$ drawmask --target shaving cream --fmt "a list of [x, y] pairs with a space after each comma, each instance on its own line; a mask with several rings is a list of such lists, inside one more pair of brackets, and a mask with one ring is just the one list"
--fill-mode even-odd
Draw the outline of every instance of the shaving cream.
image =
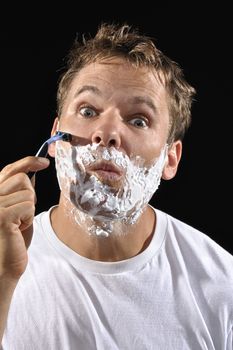
[[[160, 155], [153, 163], [150, 167], [144, 165], [144, 160], [139, 156], [130, 158], [113, 147], [109, 148], [102, 147], [98, 144], [89, 144], [85, 146], [64, 146], [63, 141], [57, 141], [56, 146], [56, 151], [55, 162], [60, 189], [65, 197], [73, 206], [72, 215], [77, 223], [86, 219], [89, 224], [89, 233], [104, 236], [108, 236], [113, 230], [113, 225], [117, 220], [124, 224], [134, 224], [159, 186], [167, 153], [167, 144], [162, 150]], [[99, 160], [104, 160], [116, 165], [124, 171], [124, 174], [121, 186], [117, 189], [101, 181], [94, 174], [87, 174], [86, 167], [92, 165]]]

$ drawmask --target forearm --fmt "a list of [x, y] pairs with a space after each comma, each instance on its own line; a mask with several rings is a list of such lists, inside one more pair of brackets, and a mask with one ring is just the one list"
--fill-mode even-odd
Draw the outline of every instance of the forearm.
[[16, 280], [8, 279], [4, 278], [0, 278], [0, 336], [1, 344], [3, 335], [6, 326], [7, 318], [10, 305], [14, 291], [16, 287], [18, 281]]

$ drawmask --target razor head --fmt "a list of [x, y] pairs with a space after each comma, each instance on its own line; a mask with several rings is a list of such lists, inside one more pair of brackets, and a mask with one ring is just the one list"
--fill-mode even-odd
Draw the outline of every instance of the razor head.
[[57, 130], [56, 134], [59, 138], [59, 139], [63, 141], [70, 142], [72, 141], [72, 135], [66, 132], [58, 131]]

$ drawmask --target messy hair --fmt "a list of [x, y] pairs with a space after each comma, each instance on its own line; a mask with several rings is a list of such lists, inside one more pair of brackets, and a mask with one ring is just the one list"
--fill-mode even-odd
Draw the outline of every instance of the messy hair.
[[117, 57], [123, 58], [135, 67], [147, 67], [154, 70], [164, 85], [169, 97], [170, 131], [169, 129], [168, 143], [178, 140], [182, 140], [186, 131], [190, 125], [191, 121], [191, 107], [195, 90], [185, 79], [183, 72], [179, 65], [164, 54], [155, 46], [155, 41], [151, 38], [145, 35], [139, 33], [137, 29], [132, 27], [127, 24], [122, 25], [102, 23], [99, 28], [95, 36], [87, 38], [83, 35], [81, 40], [76, 38], [67, 56], [67, 70], [61, 75], [58, 87], [57, 97], [58, 117], [61, 115], [63, 105], [72, 82], [77, 73], [84, 67], [89, 64], [106, 59]]

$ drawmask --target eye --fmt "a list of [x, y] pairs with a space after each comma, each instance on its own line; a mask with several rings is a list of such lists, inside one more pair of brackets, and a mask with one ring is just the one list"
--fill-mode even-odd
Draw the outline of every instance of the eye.
[[147, 128], [148, 126], [148, 122], [145, 118], [141, 117], [136, 117], [138, 118], [134, 118], [129, 121], [129, 123], [138, 128]]
[[89, 106], [83, 106], [85, 107], [81, 107], [79, 111], [79, 112], [83, 117], [88, 118], [95, 117], [97, 114], [95, 110]]

